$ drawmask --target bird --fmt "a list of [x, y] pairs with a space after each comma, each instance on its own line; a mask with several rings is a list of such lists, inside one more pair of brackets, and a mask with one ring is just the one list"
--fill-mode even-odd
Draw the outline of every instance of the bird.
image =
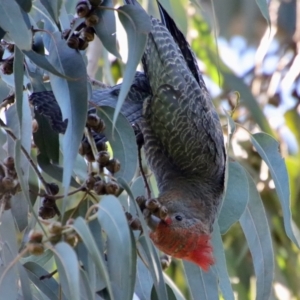
[[[221, 123], [210, 97], [196, 62], [195, 56], [183, 35], [179, 30], [174, 22], [160, 4], [159, 6], [165, 25], [155, 18], [150, 16], [152, 26], [142, 59], [144, 71], [149, 81], [152, 95], [144, 101], [141, 128], [144, 139], [144, 150], [147, 161], [156, 179], [159, 191], [159, 195], [156, 200], [168, 210], [164, 219], [158, 220], [158, 224], [150, 234], [151, 239], [158, 248], [165, 253], [174, 257], [194, 262], [206, 271], [214, 261], [211, 240], [211, 234], [224, 191], [224, 183], [226, 156]], [[137, 5], [136, 0], [126, 0], [126, 4]]]
[[[161, 21], [150, 15], [151, 29], [142, 59], [144, 73], [137, 72], [121, 111], [131, 123], [136, 123], [143, 136], [145, 156], [148, 164], [156, 179], [159, 191], [157, 202], [166, 209], [166, 213], [162, 219], [151, 213], [147, 218], [148, 223], [151, 230], [150, 237], [155, 245], [163, 252], [173, 257], [188, 260], [207, 270], [214, 262], [211, 235], [224, 192], [224, 184], [226, 157], [221, 123], [198, 67], [195, 55], [182, 33], [158, 1]], [[58, 132], [64, 131], [67, 121], [63, 121], [60, 114], [61, 123], [58, 127], [57, 111], [50, 109], [55, 100], [48, 91], [48, 107], [44, 106], [41, 93], [34, 93], [31, 97], [31, 102], [38, 111], [46, 116]], [[121, 85], [94, 91], [92, 101], [97, 105], [108, 105], [115, 108]], [[126, 5], [139, 5], [136, 0], [125, 0]]]

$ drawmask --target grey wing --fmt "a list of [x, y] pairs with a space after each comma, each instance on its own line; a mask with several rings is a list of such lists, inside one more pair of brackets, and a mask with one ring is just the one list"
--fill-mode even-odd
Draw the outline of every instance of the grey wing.
[[[198, 83], [188, 67], [178, 47], [164, 26], [157, 20], [152, 18], [153, 29], [149, 36], [148, 42], [143, 60], [152, 90], [153, 96], [147, 103], [144, 112], [145, 124], [151, 128], [155, 138], [164, 150], [164, 155], [160, 158], [156, 156], [158, 160], [168, 159], [177, 173], [186, 176], [198, 176], [205, 181], [217, 177], [220, 181], [224, 174], [225, 156], [222, 130], [219, 119], [205, 86], [201, 87]], [[151, 149], [147, 149], [147, 144], [145, 144], [146, 152], [151, 153]], [[159, 174], [163, 177], [168, 175]]]

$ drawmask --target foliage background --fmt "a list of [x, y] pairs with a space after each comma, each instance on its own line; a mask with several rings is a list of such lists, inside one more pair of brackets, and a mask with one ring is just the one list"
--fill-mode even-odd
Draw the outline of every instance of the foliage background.
[[[232, 118], [252, 133], [262, 130], [270, 134], [279, 141], [281, 155], [285, 158], [291, 193], [290, 201], [293, 218], [293, 226], [296, 237], [299, 241], [300, 158], [299, 75], [300, 4], [295, 1], [270, 1], [269, 5], [270, 21], [268, 25], [255, 1], [239, 0], [191, 1], [199, 5], [193, 5], [187, 1], [171, 0], [171, 5], [173, 16], [177, 24], [187, 37], [199, 59], [200, 66], [220, 116], [225, 127], [227, 122], [224, 110], [234, 111]], [[230, 155], [246, 169], [254, 179], [257, 188], [261, 195], [270, 229], [275, 261], [275, 274], [271, 299], [300, 299], [300, 265], [299, 248], [288, 238], [284, 228], [283, 213], [275, 187], [274, 181], [267, 167], [254, 148], [246, 131], [237, 125], [236, 131], [231, 140]], [[236, 299], [254, 299], [257, 291], [252, 259], [246, 239], [240, 226], [237, 222], [222, 237], [230, 280]], [[100, 42], [96, 41], [88, 47], [88, 75], [113, 86], [123, 76], [124, 64], [107, 52]], [[195, 296], [197, 289], [190, 277], [187, 282], [182, 262], [174, 260], [166, 272], [188, 299]], [[43, 266], [44, 270], [38, 270], [27, 264], [26, 270], [32, 270], [31, 281], [37, 285], [41, 284], [33, 277], [46, 271], [53, 271], [55, 264], [53, 258], [47, 261], [48, 250], [38, 263]], [[10, 240], [9, 230], [5, 236], [2, 229], [1, 240], [15, 245], [15, 249], [23, 247], [32, 221], [29, 217], [29, 225], [16, 233], [17, 241]], [[126, 57], [127, 47], [121, 27], [118, 27], [121, 56]], [[144, 8], [152, 14], [158, 16], [154, 0], [143, 1]], [[0, 90], [0, 97], [5, 98], [8, 92], [7, 81], [2, 75]], [[65, 2], [67, 11], [74, 14], [76, 1], [69, 0]], [[62, 246], [53, 254], [65, 256], [70, 253], [66, 246]], [[68, 269], [72, 271], [72, 259], [76, 262], [75, 256], [60, 270]], [[78, 233], [86, 227], [78, 221], [77, 225]], [[60, 280], [67, 285], [69, 279], [60, 274]], [[33, 293], [38, 300], [41, 295], [40, 288]], [[235, 196], [237, 200], [243, 191], [236, 189]], [[81, 206], [82, 212], [77, 215], [83, 216], [87, 208]], [[118, 210], [116, 217], [122, 220], [121, 214], [122, 210]], [[99, 224], [95, 224], [91, 231], [99, 229]], [[141, 286], [145, 285], [145, 277], [141, 277]], [[8, 276], [0, 287], [4, 288], [4, 283], [10, 281]], [[17, 253], [12, 250], [11, 254], [14, 258]], [[103, 205], [109, 205], [109, 201], [103, 201]], [[22, 294], [26, 293], [22, 282]], [[7, 274], [14, 280], [14, 274]], [[52, 282], [48, 284], [53, 287], [56, 283]], [[75, 206], [74, 202], [66, 210]], [[2, 215], [2, 225], [6, 216]], [[34, 205], [38, 207], [39, 198]], [[132, 239], [127, 236], [127, 243]], [[132, 189], [135, 195], [135, 189], [136, 184]], [[103, 229], [106, 225], [100, 222]], [[139, 260], [137, 268], [141, 267]], [[151, 288], [153, 284], [149, 278]], [[26, 264], [25, 257], [22, 263]], [[14, 224], [9, 225], [14, 229]], [[60, 261], [57, 257], [56, 264]], [[143, 245], [143, 239], [139, 245]]]

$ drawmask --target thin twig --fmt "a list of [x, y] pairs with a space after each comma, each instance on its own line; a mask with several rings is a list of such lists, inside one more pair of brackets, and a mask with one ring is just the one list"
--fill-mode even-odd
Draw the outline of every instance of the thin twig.
[[151, 197], [151, 191], [145, 174], [142, 166], [141, 147], [142, 148], [141, 146], [138, 146], [138, 158], [140, 171], [144, 182], [147, 193], [148, 199], [152, 198]]
[[[34, 170], [40, 180], [44, 186], [48, 194], [51, 194], [51, 192], [48, 186], [46, 181], [43, 177], [27, 151], [23, 146], [24, 145], [20, 145], [22, 151], [25, 156], [28, 160], [30, 164]], [[6, 132], [15, 142], [19, 140], [18, 139], [14, 134], [6, 125], [3, 121], [4, 120], [0, 119], [0, 126], [3, 127]]]

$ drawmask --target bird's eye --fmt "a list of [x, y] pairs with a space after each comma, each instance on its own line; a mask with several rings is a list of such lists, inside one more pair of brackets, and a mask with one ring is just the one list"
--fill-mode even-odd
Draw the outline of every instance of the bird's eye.
[[175, 218], [176, 220], [181, 221], [183, 219], [182, 216], [178, 215], [176, 215]]

